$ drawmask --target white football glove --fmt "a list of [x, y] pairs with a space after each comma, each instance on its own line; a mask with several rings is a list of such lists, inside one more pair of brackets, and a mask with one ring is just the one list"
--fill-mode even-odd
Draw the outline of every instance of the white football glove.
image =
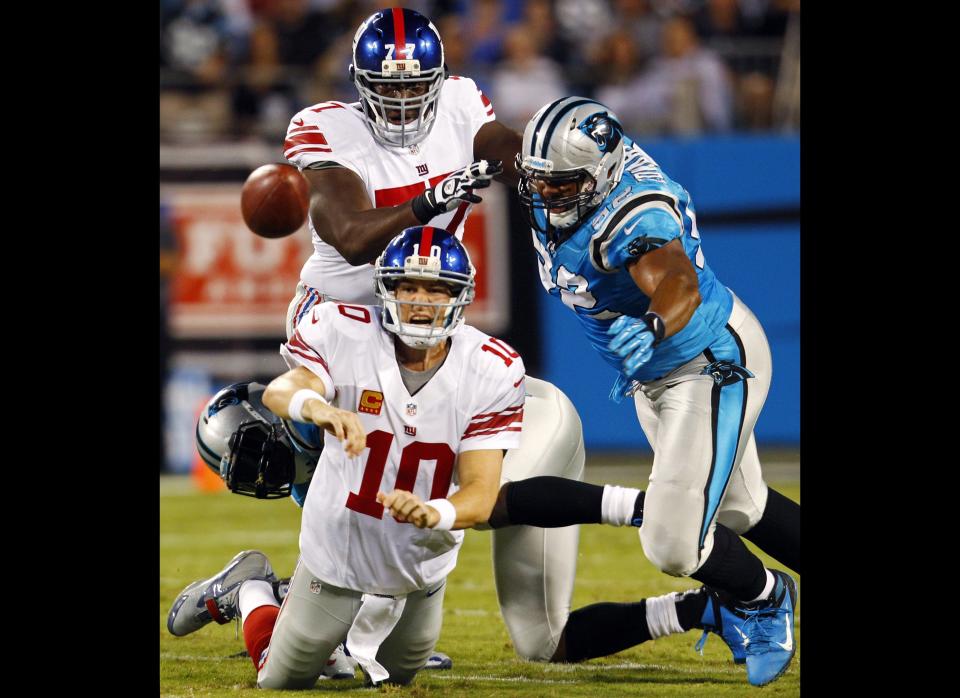
[[426, 224], [434, 217], [454, 209], [463, 202], [478, 203], [482, 200], [472, 190], [488, 187], [492, 178], [503, 171], [502, 162], [498, 160], [480, 160], [450, 174], [436, 185], [414, 198], [411, 203], [415, 215], [421, 223]]

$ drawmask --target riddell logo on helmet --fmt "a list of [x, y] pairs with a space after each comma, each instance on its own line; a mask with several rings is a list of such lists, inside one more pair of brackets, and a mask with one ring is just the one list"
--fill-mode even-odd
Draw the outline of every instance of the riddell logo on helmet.
[[377, 415], [381, 413], [382, 406], [384, 398], [381, 392], [369, 390], [364, 390], [360, 398], [358, 410], [360, 412]]

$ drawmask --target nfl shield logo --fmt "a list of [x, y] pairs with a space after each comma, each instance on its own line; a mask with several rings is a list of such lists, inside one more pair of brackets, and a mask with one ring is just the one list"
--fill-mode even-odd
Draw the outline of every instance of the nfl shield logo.
[[416, 403], [406, 403], [406, 412], [407, 416], [416, 416], [417, 412], [417, 407]]

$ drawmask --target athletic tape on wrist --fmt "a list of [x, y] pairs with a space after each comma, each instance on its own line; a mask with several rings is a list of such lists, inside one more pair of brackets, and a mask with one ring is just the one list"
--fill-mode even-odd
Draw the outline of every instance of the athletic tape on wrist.
[[329, 404], [325, 398], [314, 390], [308, 389], [300, 389], [292, 397], [288, 406], [288, 413], [293, 421], [304, 423], [308, 421], [303, 416], [301, 410], [306, 400], [311, 399], [315, 399], [319, 400], [325, 404]]
[[665, 324], [662, 317], [658, 314], [654, 312], [646, 312], [642, 318], [654, 335], [655, 339], [653, 345], [656, 346], [663, 340], [665, 333]]
[[440, 515], [440, 521], [432, 528], [436, 530], [451, 530], [456, 520], [456, 509], [451, 500], [445, 499], [435, 499], [427, 501], [426, 504], [437, 510]]

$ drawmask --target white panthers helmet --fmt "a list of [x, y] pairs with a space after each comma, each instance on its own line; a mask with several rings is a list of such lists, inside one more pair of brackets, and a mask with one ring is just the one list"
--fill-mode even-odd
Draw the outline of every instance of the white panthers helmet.
[[[520, 200], [527, 212], [532, 227], [555, 238], [556, 231], [579, 226], [618, 184], [622, 176], [625, 159], [622, 126], [616, 114], [599, 102], [584, 97], [567, 97], [547, 104], [534, 115], [525, 128], [521, 152], [517, 156], [516, 165], [521, 177], [519, 188]], [[545, 199], [541, 192], [543, 185], [562, 185], [577, 182], [577, 191], [573, 195]]]
[[283, 421], [264, 406], [261, 398], [266, 386], [255, 382], [240, 382], [225, 387], [209, 400], [199, 417], [196, 430], [196, 442], [199, 454], [210, 469], [220, 475], [232, 492], [260, 498], [275, 498], [289, 496], [293, 484], [301, 484], [310, 480], [323, 446], [323, 435], [315, 426]]

